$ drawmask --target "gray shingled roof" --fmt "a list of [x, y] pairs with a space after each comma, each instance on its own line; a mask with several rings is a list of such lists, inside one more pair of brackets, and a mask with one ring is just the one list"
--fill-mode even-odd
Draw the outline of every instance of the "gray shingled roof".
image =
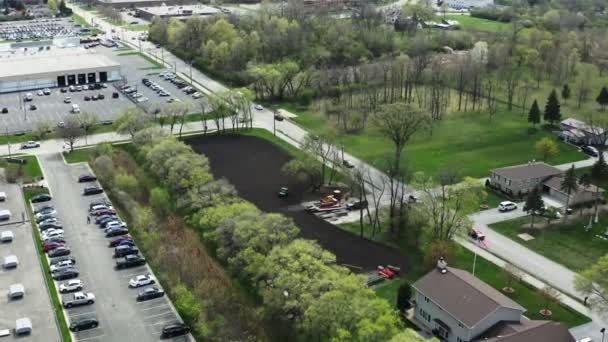
[[496, 334], [489, 336], [486, 332], [474, 340], [476, 342], [545, 342], [576, 342], [567, 327], [558, 322], [548, 321], [522, 321], [522, 323], [501, 322], [491, 329]]
[[465, 271], [448, 267], [448, 272], [442, 274], [436, 269], [427, 274], [412, 285], [416, 290], [428, 298], [468, 327], [472, 327], [500, 307], [510, 308], [524, 312], [524, 308], [477, 278]]
[[494, 169], [492, 171], [497, 174], [511, 180], [520, 180], [536, 178], [542, 178], [557, 175], [562, 173], [562, 171], [552, 166], [542, 162], [537, 162], [533, 163]]

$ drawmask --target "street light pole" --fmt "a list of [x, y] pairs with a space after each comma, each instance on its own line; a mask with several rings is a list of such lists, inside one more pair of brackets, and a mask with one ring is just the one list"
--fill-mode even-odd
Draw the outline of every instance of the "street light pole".
[[602, 342], [604, 342], [605, 333], [606, 329], [604, 328], [603, 327], [600, 331], [602, 334]]

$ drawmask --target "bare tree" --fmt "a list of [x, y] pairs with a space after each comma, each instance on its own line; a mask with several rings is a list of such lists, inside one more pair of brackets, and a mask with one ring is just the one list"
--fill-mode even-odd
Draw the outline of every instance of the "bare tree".
[[79, 122], [80, 120], [80, 125], [82, 128], [84, 132], [85, 142], [85, 144], [88, 144], [88, 137], [89, 133], [93, 130], [94, 126], [98, 123], [98, 117], [93, 113], [88, 112], [84, 112], [82, 113], [77, 115]]
[[64, 120], [65, 126], [58, 130], [59, 134], [65, 142], [69, 147], [72, 153], [74, 145], [84, 134], [84, 130], [81, 128], [81, 124], [77, 117], [71, 116]]

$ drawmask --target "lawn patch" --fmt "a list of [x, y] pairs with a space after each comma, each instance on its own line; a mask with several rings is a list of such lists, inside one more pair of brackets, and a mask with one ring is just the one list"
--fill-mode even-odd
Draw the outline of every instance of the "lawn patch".
[[71, 152], [63, 152], [63, 156], [65, 160], [68, 164], [84, 162], [88, 162], [88, 161], [93, 150], [93, 148], [87, 148], [83, 149], [77, 149]]
[[125, 52], [121, 52], [116, 55], [121, 57], [126, 56], [133, 56], [137, 55], [141, 57], [154, 66], [152, 67], [145, 67], [140, 69], [142, 70], [161, 69], [165, 67], [161, 64], [161, 63], [146, 55], [138, 51], [129, 51]]
[[[468, 15], [446, 15], [445, 19], [451, 20], [455, 20], [459, 22], [460, 26], [463, 30], [471, 30], [487, 32], [508, 32], [511, 28], [511, 24], [487, 19], [473, 17]], [[439, 21], [445, 17], [439, 15], [435, 20]]]

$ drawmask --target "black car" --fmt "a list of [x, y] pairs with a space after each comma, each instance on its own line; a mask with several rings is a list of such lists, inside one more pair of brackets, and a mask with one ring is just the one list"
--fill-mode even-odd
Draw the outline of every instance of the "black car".
[[71, 256], [62, 256], [64, 257], [59, 257], [51, 259], [49, 263], [49, 265], [54, 265], [60, 262], [69, 260], [70, 261], [72, 262], [72, 266], [76, 264], [76, 260], [75, 257]]
[[34, 213], [37, 214], [44, 211], [52, 210], [56, 209], [53, 206], [49, 205], [43, 205], [34, 209]]
[[63, 227], [60, 223], [56, 222], [44, 222], [46, 223], [41, 223], [39, 226], [39, 230], [42, 231], [44, 231], [50, 229], [63, 229]]
[[117, 260], [116, 263], [116, 268], [119, 269], [123, 269], [135, 267], [140, 266], [145, 264], [146, 262], [145, 258], [140, 255], [129, 255]]
[[120, 245], [115, 248], [114, 256], [115, 258], [124, 257], [128, 255], [135, 255], [139, 254], [139, 251], [137, 247], [128, 245]]
[[161, 290], [156, 287], [147, 287], [149, 288], [145, 288], [142, 292], [141, 290], [136, 298], [136, 300], [139, 302], [163, 297], [165, 293]]
[[163, 327], [160, 338], [162, 339], [171, 338], [188, 334], [190, 332], [190, 328], [184, 324], [182, 323], [173, 323], [167, 325]]
[[61, 88], [60, 91], [62, 93], [66, 93], [67, 92], [67, 88]]
[[91, 99], [91, 97], [87, 96], [85, 96], [84, 99], [84, 101], [90, 101]]
[[113, 92], [112, 97], [112, 98], [116, 99], [119, 98], [119, 93], [117, 92]]
[[98, 94], [98, 99], [101, 100], [105, 99], [105, 95], [101, 94]]
[[116, 215], [104, 215], [100, 217], [98, 221], [96, 218], [96, 222], [100, 227], [101, 228], [106, 228], [105, 226], [108, 222], [120, 220], [119, 219]]
[[117, 229], [113, 229], [107, 232], [106, 232], [105, 236], [108, 237], [113, 237], [117, 236], [124, 235], [128, 234], [129, 232], [127, 228], [115, 228]]
[[365, 200], [361, 200], [363, 201], [359, 201], [347, 204], [347, 209], [352, 210], [359, 210], [364, 209], [368, 207], [368, 202]]
[[4, 107], [2, 109], [2, 114], [7, 114], [8, 112], [8, 108]]
[[74, 321], [70, 324], [69, 329], [74, 332], [96, 328], [99, 324], [99, 322], [94, 318], [83, 318]]
[[53, 198], [50, 195], [46, 194], [39, 194], [41, 195], [34, 196], [31, 200], [32, 203], [40, 203], [48, 201], [49, 201]]
[[69, 268], [64, 270], [63, 270], [54, 274], [53, 275], [53, 279], [56, 280], [66, 280], [76, 278], [79, 276], [79, 272], [74, 268]]
[[37, 106], [33, 104], [31, 104], [29, 108], [31, 110], [36, 110], [37, 108]]
[[95, 186], [91, 186], [93, 187], [85, 187], [83, 191], [83, 196], [92, 195], [103, 193], [103, 189]]
[[599, 152], [595, 147], [591, 146], [581, 146], [581, 151], [584, 153], [594, 157], [598, 157], [599, 156]]
[[69, 248], [67, 247], [59, 247], [57, 248], [52, 250], [48, 252], [47, 256], [51, 258], [55, 257], [64, 256], [70, 255], [71, 252]]
[[96, 176], [89, 174], [79, 175], [78, 181], [79, 183], [95, 181], [97, 180]]

